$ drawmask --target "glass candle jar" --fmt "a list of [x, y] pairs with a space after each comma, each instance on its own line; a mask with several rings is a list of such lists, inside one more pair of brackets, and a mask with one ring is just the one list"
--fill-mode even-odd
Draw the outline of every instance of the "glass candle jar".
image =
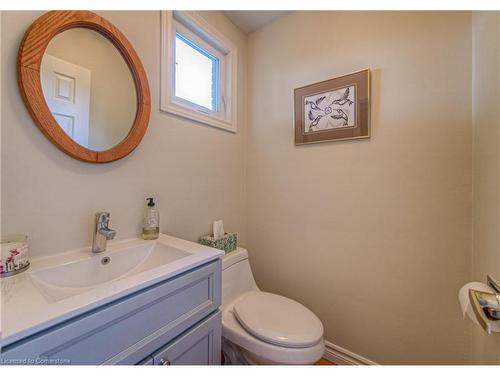
[[5, 236], [1, 238], [0, 245], [0, 277], [5, 277], [17, 274], [25, 270], [30, 266], [27, 236], [25, 235], [13, 235], [11, 236]]

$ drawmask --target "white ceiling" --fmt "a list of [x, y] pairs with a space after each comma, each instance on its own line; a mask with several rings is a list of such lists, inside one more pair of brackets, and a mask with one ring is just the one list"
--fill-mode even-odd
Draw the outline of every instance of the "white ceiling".
[[244, 32], [248, 34], [262, 27], [271, 22], [277, 18], [289, 12], [287, 11], [224, 11], [223, 13], [239, 28]]

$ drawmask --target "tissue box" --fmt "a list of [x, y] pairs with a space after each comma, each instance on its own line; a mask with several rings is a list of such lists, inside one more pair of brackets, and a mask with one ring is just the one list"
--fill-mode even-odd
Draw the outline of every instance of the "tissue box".
[[199, 243], [203, 245], [213, 247], [224, 251], [228, 253], [236, 249], [237, 245], [237, 234], [233, 233], [225, 233], [225, 235], [216, 240], [213, 236], [208, 235], [204, 236], [199, 239]]

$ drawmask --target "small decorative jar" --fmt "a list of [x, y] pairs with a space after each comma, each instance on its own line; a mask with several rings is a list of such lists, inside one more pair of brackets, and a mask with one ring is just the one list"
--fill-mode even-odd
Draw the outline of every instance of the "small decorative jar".
[[29, 254], [27, 236], [25, 235], [13, 235], [11, 236], [6, 236], [1, 238], [0, 247], [0, 277], [5, 277], [17, 274], [27, 269], [30, 265], [29, 258]]

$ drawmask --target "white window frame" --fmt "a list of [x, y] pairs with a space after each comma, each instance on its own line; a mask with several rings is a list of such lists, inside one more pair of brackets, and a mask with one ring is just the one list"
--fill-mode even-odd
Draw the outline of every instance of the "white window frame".
[[[197, 13], [193, 11], [161, 11], [161, 43], [160, 110], [202, 123], [230, 131], [236, 133], [237, 129], [237, 47]], [[179, 32], [219, 59], [219, 86], [218, 111], [214, 112], [204, 107], [175, 96], [175, 44], [176, 32]]]

